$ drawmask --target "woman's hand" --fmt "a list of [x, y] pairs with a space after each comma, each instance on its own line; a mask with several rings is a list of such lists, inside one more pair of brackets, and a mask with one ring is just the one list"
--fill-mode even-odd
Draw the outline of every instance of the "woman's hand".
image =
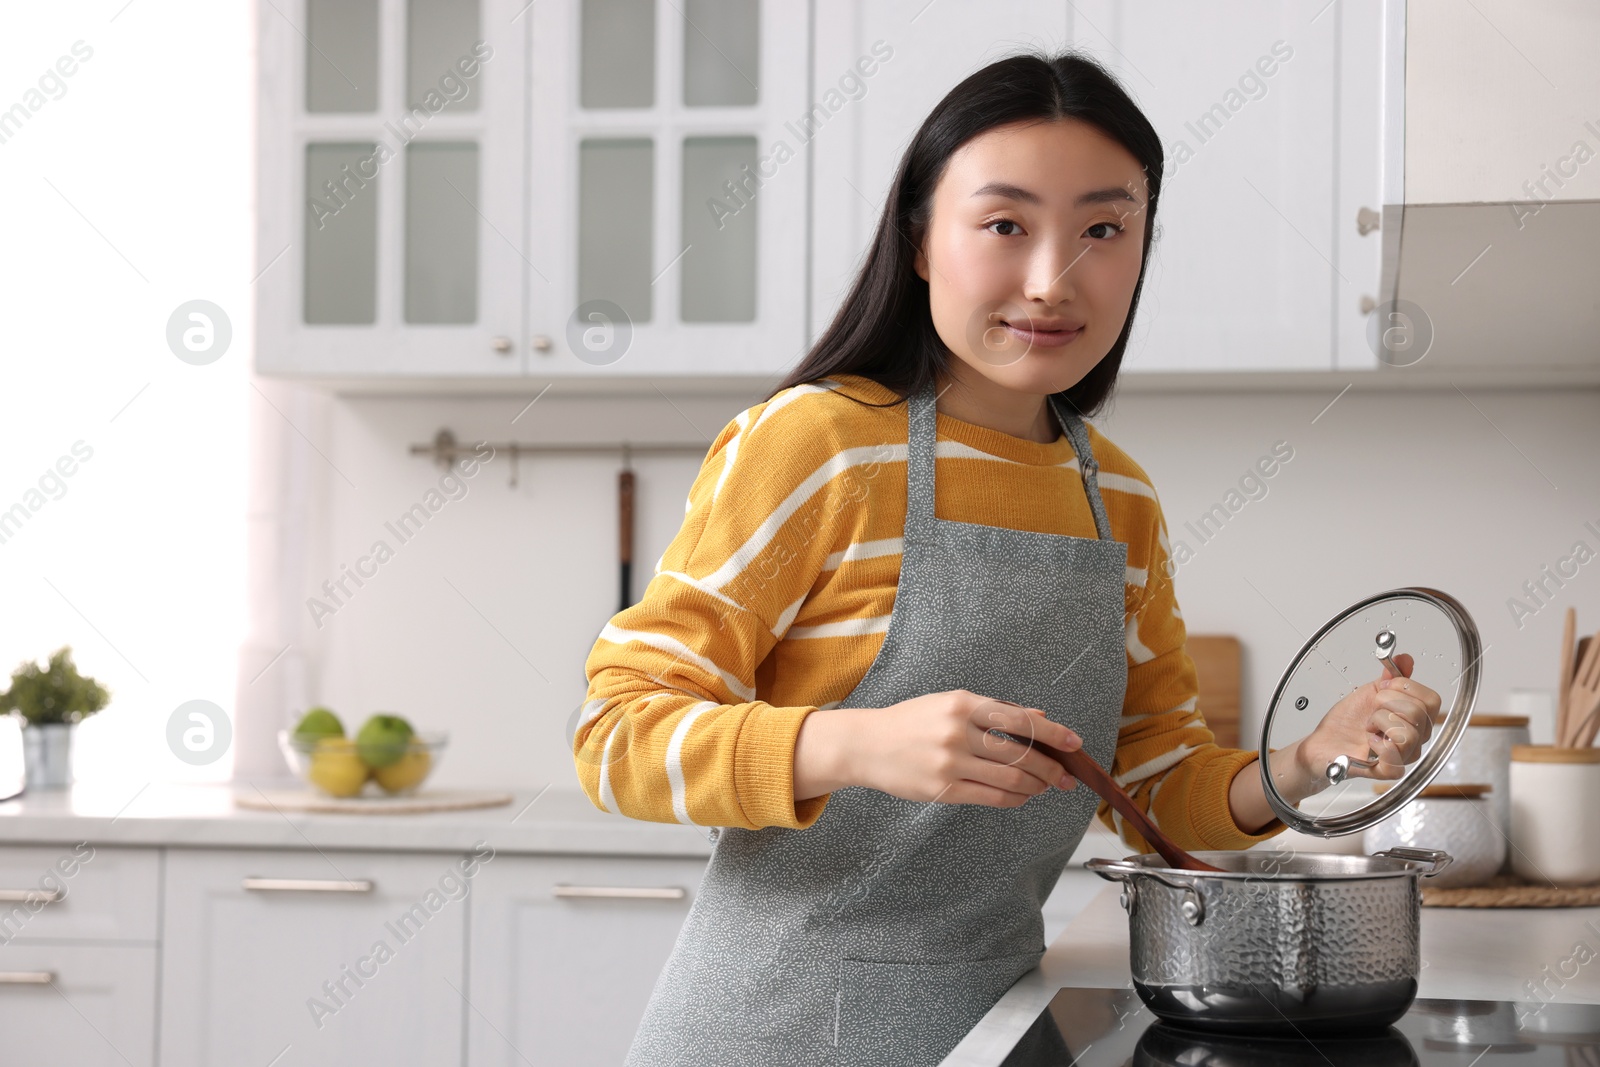
[[1378, 762], [1368, 769], [1351, 763], [1348, 776], [1387, 780], [1402, 778], [1407, 765], [1419, 758], [1422, 746], [1431, 735], [1432, 717], [1441, 709], [1440, 695], [1410, 677], [1415, 662], [1409, 654], [1396, 655], [1395, 662], [1405, 674], [1395, 679], [1386, 666], [1378, 680], [1361, 686], [1335, 704], [1311, 733], [1297, 743], [1296, 761], [1306, 776], [1326, 784], [1325, 769], [1339, 755], [1365, 760], [1369, 751], [1376, 754]]
[[1038, 711], [963, 690], [929, 694], [879, 709], [828, 709], [811, 713], [803, 723], [795, 757], [795, 799], [805, 799], [844, 784], [865, 785], [904, 799], [1015, 808], [1052, 787], [1075, 788], [1078, 782], [1031, 741], [1066, 750], [1082, 748], [1077, 734]]

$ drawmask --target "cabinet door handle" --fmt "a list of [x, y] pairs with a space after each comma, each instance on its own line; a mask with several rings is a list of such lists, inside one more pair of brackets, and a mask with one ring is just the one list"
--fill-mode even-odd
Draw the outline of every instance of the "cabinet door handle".
[[55, 979], [55, 973], [51, 971], [0, 971], [0, 985], [10, 984], [21, 985], [41, 985], [52, 984]]
[[295, 891], [364, 893], [373, 891], [374, 883], [369, 879], [346, 880], [246, 877], [242, 881], [242, 888], [251, 891]]
[[0, 902], [9, 903], [31, 903], [36, 902], [46, 903], [57, 902], [64, 899], [65, 893], [63, 889], [58, 888], [53, 890], [33, 889], [0, 889]]
[[652, 899], [683, 899], [686, 895], [686, 890], [681, 887], [639, 887], [570, 885], [558, 884], [552, 888], [553, 897], [562, 898]]

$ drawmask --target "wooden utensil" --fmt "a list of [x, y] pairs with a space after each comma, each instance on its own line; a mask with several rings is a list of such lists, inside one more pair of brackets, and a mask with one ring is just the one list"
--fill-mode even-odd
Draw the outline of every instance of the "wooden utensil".
[[1557, 703], [1555, 737], [1558, 744], [1562, 744], [1567, 736], [1569, 721], [1569, 698], [1573, 669], [1576, 626], [1576, 608], [1568, 607], [1565, 612], [1561, 650]]
[[1600, 719], [1600, 633], [1592, 638], [1572, 680], [1568, 704], [1570, 732], [1566, 743], [1567, 747], [1586, 747], [1592, 745]]
[[1081, 750], [1064, 751], [1037, 741], [1018, 738], [1021, 742], [1035, 745], [1062, 765], [1066, 771], [1091, 789], [1122, 815], [1172, 868], [1192, 871], [1217, 872], [1224, 870], [1194, 857], [1178, 846], [1138, 807], [1132, 799], [1094, 760]]
[[[1579, 639], [1576, 644], [1573, 660], [1569, 665], [1569, 691], [1568, 700], [1569, 706], [1572, 700], [1570, 692], [1570, 679], [1576, 676], [1579, 664], [1584, 661], [1591, 643], [1591, 638], [1586, 636]], [[1574, 725], [1574, 718], [1581, 720], [1581, 716], [1575, 716], [1569, 713], [1568, 718], [1569, 733]], [[1557, 734], [1555, 747], [1563, 747], [1563, 735]]]
[[635, 475], [631, 468], [625, 445], [624, 452], [624, 466], [618, 476], [619, 556], [619, 611], [625, 610], [633, 604], [631, 585], [633, 556]]
[[1566, 695], [1566, 736], [1557, 740], [1567, 749], [1580, 749], [1595, 742], [1595, 726], [1600, 725], [1600, 661], [1600, 632], [1589, 640], [1589, 646], [1578, 662], [1578, 669], [1573, 674], [1573, 684]]

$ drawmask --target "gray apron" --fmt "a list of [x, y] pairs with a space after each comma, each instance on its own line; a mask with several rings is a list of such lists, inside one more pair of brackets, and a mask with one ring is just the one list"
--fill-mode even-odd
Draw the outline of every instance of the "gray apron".
[[[626, 1062], [630, 1067], [794, 1065], [930, 1066], [938, 1063], [1044, 953], [1041, 907], [1093, 817], [1099, 800], [1087, 787], [1048, 790], [1017, 808], [904, 800], [865, 786], [836, 789], [811, 827], [713, 830], [716, 846], [670, 958], [657, 981]], [[1085, 426], [1053, 397], [1049, 399], [1078, 457], [1098, 539], [1021, 531], [941, 519], [934, 515], [935, 395], [928, 387], [909, 397], [908, 505], [896, 599], [883, 645], [867, 672], [840, 707], [879, 708], [934, 692], [961, 689], [1039, 709], [1080, 734], [1086, 753], [1110, 770], [1126, 684], [1124, 609], [1127, 546], [1112, 539]]]

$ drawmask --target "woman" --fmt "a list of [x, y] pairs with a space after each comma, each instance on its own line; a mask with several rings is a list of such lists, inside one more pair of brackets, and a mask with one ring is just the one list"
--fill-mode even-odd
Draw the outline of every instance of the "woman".
[[[640, 602], [610, 620], [588, 658], [589, 697], [574, 743], [580, 780], [597, 806], [632, 817], [721, 827], [707, 872], [634, 1041], [628, 1064], [934, 1064], [1043, 953], [1041, 906], [1095, 813], [1137, 852], [1150, 849], [1039, 745], [1087, 751], [1184, 848], [1242, 848], [1280, 833], [1248, 751], [1218, 748], [1200, 713], [1157, 495], [1142, 469], [1084, 419], [1108, 400], [1132, 327], [1160, 194], [1163, 157], [1155, 130], [1112, 78], [1093, 61], [1071, 54], [1004, 58], [964, 80], [933, 110], [904, 153], [864, 266], [826, 334], [767, 400], [739, 414], [714, 441], [691, 490], [686, 518]], [[1333, 756], [1378, 754], [1370, 778], [1397, 778], [1426, 741], [1437, 694], [1386, 673], [1332, 707], [1312, 734], [1271, 754], [1277, 788], [1294, 803], [1316, 791]]]

